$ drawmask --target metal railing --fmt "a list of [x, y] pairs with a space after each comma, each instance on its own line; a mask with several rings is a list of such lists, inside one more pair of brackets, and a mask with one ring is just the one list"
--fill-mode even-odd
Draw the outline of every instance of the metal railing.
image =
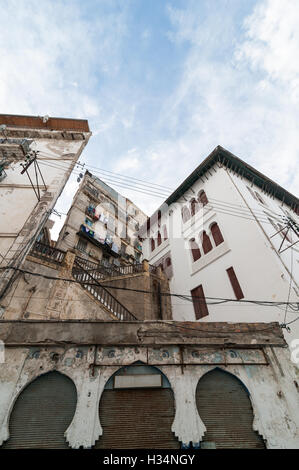
[[30, 252], [29, 251], [29, 255], [33, 256], [50, 261], [52, 262], [61, 264], [63, 261], [66, 253], [64, 251], [43, 243], [39, 242], [35, 242]]
[[98, 301], [120, 321], [124, 321], [137, 320], [137, 318], [123, 305], [104, 287], [98, 282], [98, 278], [95, 274], [90, 271], [86, 271], [83, 267], [78, 258], [75, 259], [72, 272], [73, 276], [86, 290], [92, 294], [94, 298]]
[[153, 265], [149, 265], [149, 272], [152, 274], [157, 274], [158, 267]]
[[135, 274], [143, 272], [143, 263], [136, 263], [129, 265], [123, 266], [119, 266], [113, 265], [105, 261], [100, 261], [99, 263], [95, 263], [80, 257], [76, 257], [77, 264], [81, 266], [84, 270], [90, 273], [97, 278], [102, 279], [106, 277], [114, 277]]

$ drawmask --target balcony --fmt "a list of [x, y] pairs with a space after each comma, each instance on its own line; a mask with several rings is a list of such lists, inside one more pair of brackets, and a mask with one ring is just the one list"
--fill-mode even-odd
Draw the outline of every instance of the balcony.
[[98, 191], [95, 189], [87, 185], [85, 185], [83, 189], [83, 190], [87, 192], [88, 195], [98, 200], [99, 196], [99, 191]]
[[96, 214], [95, 209], [93, 206], [89, 205], [90, 206], [87, 206], [85, 210], [85, 214], [87, 215], [95, 221], [99, 220], [99, 216], [100, 215]]

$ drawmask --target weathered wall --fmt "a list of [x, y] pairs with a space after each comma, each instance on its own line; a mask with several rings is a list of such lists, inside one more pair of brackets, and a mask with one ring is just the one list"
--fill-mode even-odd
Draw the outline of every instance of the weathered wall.
[[[98, 410], [101, 395], [108, 379], [124, 365], [132, 364], [137, 361], [155, 365], [168, 379], [174, 392], [176, 412], [172, 430], [181, 442], [187, 446], [192, 441], [194, 445], [201, 441], [206, 428], [198, 413], [195, 398], [195, 392], [198, 382], [203, 375], [217, 366], [239, 378], [249, 391], [254, 415], [253, 428], [261, 434], [266, 443], [267, 448], [299, 448], [299, 436], [298, 391], [294, 382], [298, 379], [284, 349], [280, 348], [266, 348], [266, 356], [260, 348], [250, 351], [227, 349], [226, 364], [219, 363], [219, 355], [223, 355], [223, 350], [205, 351], [201, 352], [201, 348], [197, 347], [198, 355], [194, 364], [194, 354], [183, 367], [178, 362], [175, 366], [176, 349], [170, 346], [161, 348], [120, 348], [116, 344], [108, 348], [99, 347], [96, 351], [94, 346], [54, 347], [20, 347], [6, 348], [6, 362], [0, 365], [0, 443], [9, 438], [9, 417], [16, 399], [25, 386], [41, 374], [54, 370], [64, 373], [73, 380], [77, 390], [77, 407], [73, 420], [65, 434], [69, 445], [74, 448], [84, 447], [91, 448], [102, 433]], [[239, 363], [241, 356], [243, 364]]]
[[[159, 296], [159, 285], [162, 293], [169, 293], [169, 287], [167, 279], [166, 280], [161, 272], [160, 276], [152, 275], [148, 272], [143, 272], [143, 273], [127, 276], [123, 276], [117, 279], [113, 278], [100, 282], [104, 286], [114, 286], [111, 288], [107, 287], [107, 290], [132, 313], [133, 313], [138, 320], [150, 320], [159, 319], [161, 320], [172, 319], [171, 306], [171, 302], [170, 297], [162, 295]], [[146, 291], [144, 293], [135, 291]]]
[[[47, 319], [57, 319], [65, 320], [69, 319], [104, 320], [115, 319], [110, 313], [85, 290], [77, 283], [60, 280], [53, 280], [28, 274], [23, 274], [19, 273], [17, 278], [12, 287], [0, 304], [2, 308], [3, 318], [8, 319], [32, 319], [36, 320]], [[23, 265], [23, 269], [35, 273], [40, 273], [47, 276], [66, 279], [70, 278], [68, 266], [63, 265], [59, 266], [49, 262], [34, 260], [30, 256]]]
[[[14, 116], [8, 119], [6, 116], [0, 115], [0, 124], [6, 123], [7, 127], [0, 134], [0, 148], [4, 140], [5, 145], [13, 139], [20, 141], [24, 138], [31, 145], [30, 149], [38, 152], [38, 160], [46, 187], [42, 183], [40, 175], [37, 171], [40, 188], [40, 200], [38, 200], [26, 173], [21, 174], [20, 162], [25, 158], [22, 153], [15, 155], [13, 148], [9, 151], [6, 150], [7, 163], [5, 167], [6, 176], [0, 183], [0, 266], [4, 267], [10, 264], [18, 267], [23, 261], [50, 214], [69, 177], [74, 165], [88, 141], [90, 135], [87, 122], [68, 120], [64, 120], [64, 124], [68, 126], [64, 132], [55, 130], [42, 122], [41, 118], [30, 118], [22, 116]], [[0, 294], [4, 291], [10, 279], [14, 274], [10, 271], [0, 271]], [[36, 187], [36, 181], [34, 165], [31, 164], [27, 171]], [[39, 124], [38, 128], [23, 128], [25, 122]], [[63, 162], [65, 170], [59, 169], [54, 165], [58, 162]], [[61, 123], [59, 119], [51, 120], [52, 125]], [[80, 122], [83, 127], [81, 132], [76, 131], [80, 126]], [[10, 122], [15, 122], [10, 129]]]

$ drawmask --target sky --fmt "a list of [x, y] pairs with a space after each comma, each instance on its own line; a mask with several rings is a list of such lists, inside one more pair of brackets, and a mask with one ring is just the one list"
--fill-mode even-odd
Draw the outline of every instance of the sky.
[[[298, 166], [299, 158], [298, 136], [299, 120], [299, 0], [83, 0], [0, 0], [1, 16], [0, 41], [0, 113], [43, 115], [88, 119], [93, 135], [79, 160], [88, 165], [161, 185], [167, 191], [174, 190], [217, 145], [221, 145], [293, 193], [298, 196], [299, 178]], [[165, 199], [114, 186], [149, 216]], [[55, 208], [66, 213], [78, 184], [73, 174]], [[62, 216], [51, 233], [55, 239], [63, 220]]]

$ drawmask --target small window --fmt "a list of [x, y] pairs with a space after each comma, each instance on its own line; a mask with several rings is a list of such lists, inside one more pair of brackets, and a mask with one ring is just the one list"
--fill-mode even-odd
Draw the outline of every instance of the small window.
[[191, 201], [191, 216], [194, 216], [198, 210], [199, 209], [198, 206], [198, 201], [197, 203], [196, 199], [193, 198]]
[[194, 238], [189, 241], [190, 247], [192, 254], [193, 260], [194, 262], [198, 260], [201, 256], [201, 253], [199, 247]]
[[86, 252], [87, 248], [87, 241], [84, 240], [80, 238], [77, 245], [77, 249], [83, 252]]
[[150, 236], [151, 220], [149, 217], [147, 220], [146, 227], [147, 225], [147, 234], [148, 238]]
[[162, 211], [158, 210], [158, 227], [162, 226], [161, 225], [161, 212]]
[[153, 238], [151, 238], [151, 251], [154, 251], [155, 249], [155, 242]]
[[157, 237], [157, 246], [160, 246], [162, 242], [162, 239], [160, 231], [159, 230]]
[[201, 190], [198, 196], [198, 202], [204, 206], [208, 204], [208, 202], [209, 202], [207, 197], [205, 191]]
[[187, 206], [184, 206], [182, 209], [182, 218], [184, 223], [188, 221], [190, 219], [191, 215], [189, 210]]
[[224, 240], [221, 232], [219, 227], [217, 223], [216, 222], [211, 225], [211, 232], [216, 246], [217, 246], [223, 242], [224, 242]]
[[206, 254], [211, 251], [213, 247], [212, 246], [210, 239], [206, 232], [204, 231], [202, 234], [202, 246], [204, 254]]
[[169, 256], [166, 260], [166, 267], [167, 267], [171, 266], [172, 262], [171, 264], [171, 259]]
[[193, 303], [195, 313], [195, 317], [197, 320], [206, 316], [209, 314], [207, 305], [202, 285], [201, 285], [190, 291], [191, 292]]
[[234, 270], [233, 267], [231, 267], [226, 270], [233, 289], [237, 300], [244, 298], [244, 295]]
[[165, 224], [163, 227], [163, 234], [164, 240], [165, 242], [168, 238], [167, 228]]

